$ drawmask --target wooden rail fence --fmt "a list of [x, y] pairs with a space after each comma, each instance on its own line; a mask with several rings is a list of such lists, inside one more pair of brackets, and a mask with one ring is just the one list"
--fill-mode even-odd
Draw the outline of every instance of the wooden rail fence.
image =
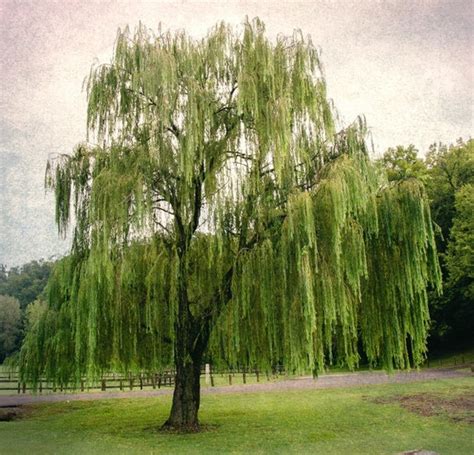
[[[151, 387], [154, 389], [164, 387], [170, 387], [174, 386], [174, 372], [169, 371], [161, 373], [130, 375], [106, 375], [95, 381], [88, 381], [85, 379], [81, 379], [77, 386], [69, 386], [58, 384], [53, 384], [42, 378], [38, 384], [37, 392], [41, 393], [45, 391], [59, 392], [68, 391], [79, 391], [98, 390], [105, 391], [109, 389], [132, 390], [139, 388], [141, 391], [145, 387]], [[18, 372], [0, 372], [0, 391], [17, 391], [17, 393], [24, 393], [34, 390], [27, 384], [19, 380]]]
[[[36, 392], [42, 393], [45, 391], [59, 392], [72, 391], [81, 391], [98, 390], [105, 391], [109, 389], [130, 390], [138, 389], [143, 390], [144, 387], [150, 387], [154, 389], [164, 387], [173, 387], [175, 383], [175, 372], [171, 370], [158, 373], [144, 373], [132, 375], [107, 374], [93, 381], [89, 381], [84, 378], [75, 386], [57, 384], [53, 384], [44, 379], [40, 379]], [[206, 374], [206, 369], [202, 369], [202, 374], [208, 378], [211, 386], [215, 386], [215, 376], [227, 379], [229, 385], [232, 385], [234, 377], [242, 375], [242, 383], [246, 384], [249, 376], [254, 376], [259, 383], [262, 374], [257, 370], [238, 369], [225, 371], [213, 371], [210, 367]], [[0, 370], [0, 392], [5, 391], [15, 391], [19, 394], [34, 390], [26, 383], [21, 381], [17, 371], [4, 371]], [[280, 365], [273, 369], [272, 374], [265, 373], [266, 380], [284, 373], [284, 369]]]

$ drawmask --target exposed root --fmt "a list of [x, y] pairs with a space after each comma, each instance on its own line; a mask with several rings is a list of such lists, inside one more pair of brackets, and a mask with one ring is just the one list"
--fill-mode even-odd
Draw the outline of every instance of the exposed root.
[[193, 433], [197, 433], [202, 431], [202, 426], [198, 422], [192, 423], [187, 423], [179, 424], [173, 423], [166, 421], [160, 429], [161, 432], [168, 433], [180, 433], [184, 434]]

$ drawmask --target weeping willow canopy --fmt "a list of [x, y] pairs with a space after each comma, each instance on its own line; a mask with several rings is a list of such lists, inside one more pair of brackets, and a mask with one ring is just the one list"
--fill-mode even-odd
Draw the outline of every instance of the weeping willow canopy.
[[440, 288], [440, 276], [429, 209], [422, 185], [414, 178], [390, 184], [369, 159], [364, 118], [336, 133], [334, 110], [328, 100], [318, 52], [309, 39], [299, 32], [271, 41], [265, 36], [264, 25], [257, 19], [236, 30], [219, 23], [203, 40], [192, 39], [183, 32], [154, 34], [141, 25], [134, 33], [119, 31], [111, 63], [93, 67], [87, 82], [89, 135], [100, 145], [80, 144], [71, 155], [57, 156], [48, 163], [45, 183], [56, 195], [56, 220], [61, 234], [67, 232], [69, 220], [74, 219], [72, 253], [58, 263], [48, 287], [48, 308], [43, 317], [28, 333], [20, 356], [23, 378], [34, 383], [41, 375], [59, 383], [73, 382], [84, 375], [95, 376], [105, 370], [159, 370], [174, 365], [177, 356], [198, 349], [216, 365], [268, 368], [282, 363], [288, 371], [321, 371], [331, 362], [356, 367], [363, 351], [370, 362], [390, 368], [417, 365], [424, 358], [429, 319], [426, 287]]

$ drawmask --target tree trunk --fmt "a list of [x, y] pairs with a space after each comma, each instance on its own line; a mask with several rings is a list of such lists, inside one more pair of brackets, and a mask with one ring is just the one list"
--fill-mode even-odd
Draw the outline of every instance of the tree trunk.
[[163, 426], [163, 428], [183, 432], [192, 432], [199, 431], [198, 411], [200, 404], [200, 391], [201, 355], [191, 355], [184, 358], [176, 359], [176, 367], [175, 386], [170, 416]]
[[[200, 430], [198, 414], [200, 403], [200, 381], [202, 358], [208, 344], [213, 313], [209, 312], [201, 317], [195, 317], [191, 314], [188, 300], [185, 261], [180, 255], [179, 274], [179, 292], [178, 315], [175, 325], [175, 365], [176, 369], [175, 386], [170, 416], [164, 424], [162, 429], [183, 432], [195, 432]], [[222, 289], [226, 289], [225, 297], [229, 300], [232, 268], [226, 275]], [[218, 289], [210, 306], [217, 309], [222, 299], [221, 289]]]
[[174, 394], [170, 416], [163, 426], [164, 429], [182, 432], [192, 432], [199, 431], [198, 413], [200, 402], [200, 378], [202, 355], [207, 346], [208, 338], [208, 324], [194, 318], [190, 311], [187, 290], [186, 262], [182, 247], [180, 258], [178, 284], [179, 288], [178, 293], [179, 297], [177, 318], [175, 324], [175, 366], [176, 370]]

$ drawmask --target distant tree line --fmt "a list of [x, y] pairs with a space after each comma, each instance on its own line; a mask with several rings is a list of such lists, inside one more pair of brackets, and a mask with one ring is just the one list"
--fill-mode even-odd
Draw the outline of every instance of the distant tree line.
[[45, 306], [45, 291], [53, 263], [41, 260], [31, 262], [19, 267], [8, 268], [4, 265], [0, 265], [0, 364], [9, 356], [15, 355], [21, 345], [26, 328], [37, 319]]
[[406, 147], [399, 146], [386, 151], [380, 161], [381, 165], [386, 169], [390, 180], [400, 180], [415, 177], [423, 181], [429, 197], [432, 217], [437, 226], [437, 247], [443, 275], [443, 294], [437, 297], [433, 292], [430, 298], [431, 328], [429, 342], [430, 352], [469, 348], [474, 347], [474, 158], [474, 139], [464, 141], [460, 138], [454, 145], [435, 144], [430, 147], [424, 158], [418, 157], [418, 152], [413, 145]]

